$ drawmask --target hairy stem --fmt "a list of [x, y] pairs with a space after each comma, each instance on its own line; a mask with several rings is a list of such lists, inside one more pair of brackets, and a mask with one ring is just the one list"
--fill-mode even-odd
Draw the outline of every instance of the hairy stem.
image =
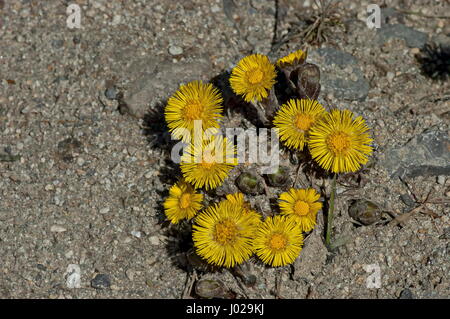
[[334, 174], [332, 182], [332, 187], [330, 197], [329, 207], [328, 211], [327, 222], [326, 234], [326, 238], [325, 242], [327, 247], [330, 247], [331, 239], [332, 225], [333, 219], [334, 205], [336, 189], [336, 182], [337, 174]]

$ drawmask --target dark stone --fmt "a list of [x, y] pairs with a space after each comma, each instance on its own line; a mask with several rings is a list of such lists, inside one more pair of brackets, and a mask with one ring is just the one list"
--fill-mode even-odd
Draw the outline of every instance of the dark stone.
[[80, 44], [81, 42], [81, 35], [74, 35], [73, 39], [73, 43], [76, 44]]
[[56, 49], [61, 49], [59, 48], [63, 47], [64, 43], [64, 40], [60, 39], [56, 40], [54, 40], [51, 42], [52, 46]]
[[43, 271], [47, 271], [47, 268], [45, 266], [41, 264], [37, 264], [36, 266], [39, 270]]
[[414, 297], [410, 289], [406, 288], [400, 293], [399, 299], [414, 299]]
[[105, 289], [110, 287], [111, 283], [109, 275], [103, 274], [97, 274], [91, 281], [91, 286], [96, 289]]
[[407, 46], [413, 48], [422, 48], [425, 44], [427, 42], [428, 36], [426, 33], [421, 32], [409, 27], [402, 24], [393, 24], [391, 25], [385, 25], [381, 28], [377, 30], [377, 35], [376, 40], [377, 44], [381, 45], [388, 41], [388, 40], [392, 38], [396, 38], [405, 40]]
[[400, 197], [401, 201], [408, 207], [413, 207], [417, 204], [416, 203], [413, 199], [409, 194], [405, 193], [406, 194], [401, 194]]
[[[353, 101], [353, 100], [364, 101], [368, 94], [370, 86], [359, 67], [359, 62], [355, 57], [348, 53], [332, 48], [321, 48], [316, 51], [323, 59], [324, 63], [329, 66], [333, 65], [338, 66], [332, 71], [321, 69], [321, 78], [322, 89], [325, 91], [331, 91], [336, 98]], [[356, 77], [356, 81], [352, 81], [347, 73], [342, 70], [349, 66], [351, 66], [352, 72]]]
[[388, 172], [392, 177], [396, 176], [405, 177], [429, 176], [438, 175], [450, 175], [450, 140], [447, 132], [440, 131], [434, 126], [408, 141], [405, 145], [400, 147], [387, 149], [384, 154], [384, 159], [379, 162]]
[[117, 99], [118, 95], [118, 91], [116, 87], [115, 86], [111, 86], [113, 87], [110, 87], [105, 90], [105, 94], [106, 98], [110, 100], [114, 100]]

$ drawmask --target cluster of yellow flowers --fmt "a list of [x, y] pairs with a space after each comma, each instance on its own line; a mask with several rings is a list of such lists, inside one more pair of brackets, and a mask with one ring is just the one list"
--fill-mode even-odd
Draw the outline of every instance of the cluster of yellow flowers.
[[[194, 81], [182, 86], [168, 101], [165, 111], [166, 122], [173, 137], [190, 143], [181, 158], [180, 166], [183, 177], [170, 188], [169, 196], [163, 204], [167, 218], [175, 224], [184, 219], [193, 219], [192, 236], [196, 253], [209, 263], [218, 266], [232, 267], [245, 261], [255, 254], [265, 263], [274, 266], [282, 266], [293, 262], [300, 253], [303, 243], [303, 232], [312, 231], [316, 222], [316, 215], [323, 205], [318, 201], [320, 196], [314, 189], [291, 189], [279, 196], [280, 214], [262, 220], [262, 216], [252, 209], [242, 193], [229, 194], [220, 202], [204, 208], [202, 204], [204, 197], [198, 188], [203, 188], [208, 191], [221, 185], [237, 162], [235, 146], [225, 138], [215, 134], [220, 127], [223, 99], [219, 91], [211, 84], [205, 84], [200, 81]], [[306, 144], [313, 158], [322, 167], [335, 173], [355, 171], [365, 164], [372, 149], [367, 127], [361, 117], [353, 118], [353, 114], [347, 110], [342, 111], [335, 109], [327, 112], [318, 101], [307, 99], [292, 99], [280, 106], [273, 119], [273, 123], [281, 140], [288, 148], [303, 150]], [[247, 102], [260, 101], [267, 98], [276, 81], [277, 68], [303, 63], [307, 57], [305, 52], [298, 50], [272, 64], [266, 55], [254, 54], [243, 58], [232, 71], [230, 78], [230, 87]], [[190, 138], [195, 134], [195, 121], [201, 121], [201, 132], [208, 137], [198, 143]]]
[[[335, 173], [357, 171], [362, 165], [367, 163], [368, 157], [372, 151], [371, 144], [372, 140], [368, 133], [368, 128], [361, 116], [354, 118], [352, 111], [333, 109], [328, 113], [318, 101], [307, 99], [292, 99], [280, 107], [275, 116], [273, 122], [281, 141], [289, 148], [303, 150], [304, 146], [308, 145], [312, 156], [320, 166]], [[260, 101], [268, 96], [270, 90], [275, 82], [276, 74], [275, 67], [265, 55], [255, 54], [246, 57], [239, 62], [232, 72], [230, 80], [231, 86], [235, 93], [244, 97], [245, 101], [255, 100]], [[303, 50], [298, 50], [278, 60], [276, 64], [279, 67], [292, 66], [305, 61], [307, 54]]]
[[186, 181], [182, 180], [170, 188], [170, 193], [164, 204], [166, 215], [171, 222], [176, 224], [183, 219], [190, 219], [195, 216], [192, 235], [197, 254], [211, 264], [218, 266], [232, 267], [247, 260], [255, 253], [263, 262], [273, 266], [283, 266], [291, 263], [298, 257], [303, 245], [303, 232], [308, 232], [314, 228], [318, 211], [322, 208], [322, 203], [318, 202], [320, 195], [313, 189], [291, 189], [287, 192], [281, 194], [279, 198], [280, 215], [266, 218], [263, 222], [261, 214], [252, 209], [242, 193], [228, 194], [225, 199], [202, 210], [203, 195], [197, 192]]

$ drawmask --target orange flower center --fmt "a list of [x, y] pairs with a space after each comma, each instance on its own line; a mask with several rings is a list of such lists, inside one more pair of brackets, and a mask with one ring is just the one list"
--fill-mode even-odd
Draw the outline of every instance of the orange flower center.
[[336, 155], [338, 155], [344, 153], [348, 150], [351, 145], [351, 141], [349, 135], [343, 132], [338, 132], [331, 135], [327, 138], [326, 142], [331, 151]]
[[295, 121], [297, 128], [303, 131], [307, 131], [311, 127], [313, 123], [313, 119], [309, 116], [304, 114], [298, 114]]
[[285, 235], [277, 233], [274, 233], [270, 238], [268, 244], [271, 249], [278, 251], [285, 249], [285, 248], [287, 245], [287, 239]]
[[295, 203], [294, 210], [297, 215], [303, 216], [308, 214], [309, 212], [310, 207], [308, 203], [300, 200]]
[[191, 202], [191, 195], [187, 193], [184, 193], [180, 198], [179, 205], [181, 209], [185, 209], [189, 207]]
[[232, 244], [235, 240], [237, 235], [237, 228], [235, 223], [229, 220], [224, 220], [220, 222], [215, 226], [215, 232], [214, 236], [216, 241], [222, 245]]
[[197, 100], [193, 100], [186, 104], [184, 108], [184, 115], [187, 120], [195, 120], [200, 119], [203, 111], [203, 105]]
[[250, 71], [249, 70], [248, 76], [248, 80], [251, 84], [255, 84], [260, 83], [263, 78], [263, 73], [260, 69], [256, 68], [258, 69], [254, 69]]

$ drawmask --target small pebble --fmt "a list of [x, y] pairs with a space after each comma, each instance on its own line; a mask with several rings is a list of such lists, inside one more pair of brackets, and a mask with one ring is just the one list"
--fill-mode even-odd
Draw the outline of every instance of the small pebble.
[[138, 238], [141, 238], [142, 234], [140, 231], [136, 231], [135, 230], [131, 231], [131, 235]]
[[111, 285], [111, 281], [109, 276], [105, 274], [97, 274], [91, 281], [91, 286], [96, 289], [105, 289], [110, 287]]
[[133, 282], [135, 273], [132, 269], [128, 269], [125, 273], [127, 277], [131, 282], [132, 280]]
[[149, 179], [153, 176], [153, 172], [149, 171], [151, 172], [146, 173], [144, 176], [145, 178]]
[[57, 40], [53, 40], [51, 43], [53, 47], [57, 49], [61, 48], [64, 44], [64, 40], [59, 39]]
[[107, 88], [105, 91], [105, 95], [107, 99], [112, 100], [118, 99], [117, 98], [117, 88], [113, 86], [114, 87]]
[[443, 175], [439, 175], [437, 178], [437, 183], [441, 185], [444, 185], [445, 183], [445, 176]]
[[52, 227], [51, 225], [50, 231], [52, 232], [56, 232], [60, 233], [61, 232], [65, 232], [66, 230], [67, 229], [59, 225], [53, 225]]
[[86, 161], [82, 158], [80, 156], [77, 160], [78, 167], [79, 166], [83, 166], [85, 162]]
[[105, 208], [100, 209], [99, 213], [102, 214], [106, 214], [111, 210], [107, 207], [103, 207]]
[[81, 288], [81, 270], [79, 265], [77, 264], [69, 264], [66, 271], [66, 284], [67, 288], [72, 289], [77, 288]]
[[181, 47], [177, 46], [170, 46], [169, 48], [169, 52], [170, 54], [176, 56], [174, 55], [179, 55], [183, 53], [183, 49]]
[[413, 295], [411, 291], [411, 290], [406, 288], [406, 289], [403, 290], [400, 294], [399, 300], [400, 299], [414, 299]]
[[81, 43], [81, 35], [75, 35], [73, 38], [73, 42], [74, 44], [78, 44]]
[[387, 72], [387, 75], [386, 76], [388, 81], [390, 82], [394, 79], [395, 75], [393, 72]]
[[405, 193], [403, 194], [401, 194], [400, 197], [401, 201], [408, 207], [414, 207], [416, 204], [412, 197], [409, 194]]
[[39, 270], [43, 271], [47, 271], [47, 267], [46, 267], [42, 264], [37, 264], [36, 266]]

